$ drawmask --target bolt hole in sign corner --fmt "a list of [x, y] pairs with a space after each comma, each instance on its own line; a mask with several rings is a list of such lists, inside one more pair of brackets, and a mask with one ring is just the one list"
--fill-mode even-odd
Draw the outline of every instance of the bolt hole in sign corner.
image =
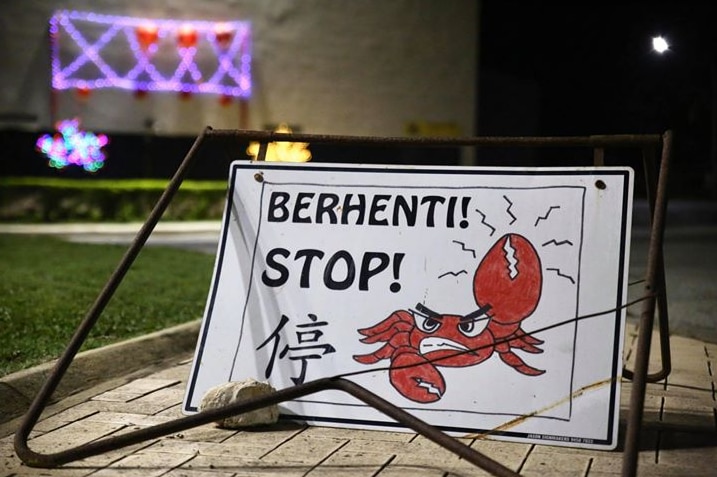
[[[206, 390], [225, 382], [256, 378], [281, 389], [320, 378], [342, 375], [454, 436], [485, 434], [495, 439], [607, 449], [616, 447], [625, 312], [620, 307], [626, 303], [633, 183], [633, 171], [628, 168], [471, 168], [290, 164], [238, 161], [230, 166], [230, 185], [213, 279], [183, 406], [185, 413], [195, 413]], [[319, 425], [402, 430], [392, 419], [341, 391], [329, 390], [280, 404], [281, 417]]]

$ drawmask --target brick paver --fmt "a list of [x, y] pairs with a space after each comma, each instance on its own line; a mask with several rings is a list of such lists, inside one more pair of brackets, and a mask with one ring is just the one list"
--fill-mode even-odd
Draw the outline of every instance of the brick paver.
[[[206, 425], [70, 464], [60, 469], [34, 469], [24, 466], [14, 454], [11, 435], [0, 437], [0, 477], [18, 476], [164, 476], [168, 477], [319, 476], [480, 476], [488, 474], [421, 436], [409, 433], [313, 427], [283, 422], [275, 426], [243, 431], [221, 429], [213, 425]], [[664, 476], [682, 475], [699, 476], [715, 475], [717, 467], [716, 388], [717, 346], [674, 336], [672, 340], [673, 371], [665, 383], [648, 384], [639, 475]], [[181, 417], [180, 405], [190, 362], [183, 356], [176, 363], [148, 376], [101, 391], [85, 400], [50, 414], [37, 424], [30, 442], [31, 449], [43, 452], [53, 452], [114, 434], [154, 425]], [[524, 475], [544, 476], [615, 476], [621, 473], [622, 453], [495, 441], [484, 439], [464, 439], [465, 443]], [[622, 410], [623, 429], [630, 392], [630, 382], [623, 383]], [[631, 366], [634, 329], [626, 337], [627, 366]], [[655, 359], [650, 368], [657, 369], [659, 363]]]

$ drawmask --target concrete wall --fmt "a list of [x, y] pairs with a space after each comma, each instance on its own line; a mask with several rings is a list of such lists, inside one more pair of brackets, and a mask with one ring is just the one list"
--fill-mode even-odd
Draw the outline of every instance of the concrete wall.
[[[477, 57], [478, 3], [473, 0], [354, 0], [170, 0], [150, 1], [124, 0], [7, 0], [0, 2], [0, 43], [4, 50], [0, 58], [0, 118], [4, 125], [46, 128], [51, 124], [50, 64], [47, 25], [53, 11], [64, 9], [90, 11], [112, 15], [193, 20], [245, 20], [252, 23], [253, 60], [252, 67], [253, 94], [249, 102], [248, 128], [259, 129], [282, 122], [297, 126], [302, 132], [327, 134], [404, 135], [408, 121], [450, 124], [457, 126], [461, 134], [474, 134]], [[125, 90], [96, 90], [84, 101], [73, 90], [57, 95], [57, 118], [80, 116], [86, 128], [102, 131], [149, 132], [160, 134], [195, 134], [207, 125], [219, 128], [239, 128], [238, 103], [223, 108], [214, 95], [196, 95], [181, 101], [175, 93], [152, 93], [140, 101]]]

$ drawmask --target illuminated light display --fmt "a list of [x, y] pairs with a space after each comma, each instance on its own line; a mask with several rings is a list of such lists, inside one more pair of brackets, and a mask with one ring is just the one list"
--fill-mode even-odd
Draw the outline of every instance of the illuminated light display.
[[95, 172], [103, 167], [105, 158], [102, 148], [110, 142], [105, 134], [96, 134], [80, 130], [80, 120], [78, 118], [59, 121], [56, 126], [58, 132], [53, 136], [46, 134], [39, 137], [36, 143], [36, 148], [48, 157], [50, 167], [61, 169], [71, 165], [80, 166], [88, 172]]
[[[71, 11], [59, 11], [50, 19], [50, 29], [52, 64], [52, 87], [57, 90], [85, 87], [90, 89], [118, 88], [133, 91], [162, 91], [215, 94], [249, 99], [251, 92], [250, 26], [248, 22], [221, 22], [148, 19]], [[124, 48], [132, 55], [134, 62], [129, 68], [112, 65], [111, 59], [115, 59], [117, 48]], [[68, 37], [74, 44], [60, 46], [60, 41], [68, 41]], [[105, 58], [102, 54], [111, 48], [114, 52]], [[74, 58], [68, 58], [73, 50], [79, 50]]]
[[[277, 141], [268, 143], [265, 158], [264, 160], [270, 162], [306, 162], [310, 161], [312, 156], [309, 147], [308, 143]], [[252, 157], [255, 162], [258, 158], [259, 150], [260, 146], [258, 142], [251, 142], [246, 151], [248, 155]], [[274, 131], [278, 133], [291, 134], [292, 130], [287, 124], [281, 123]]]

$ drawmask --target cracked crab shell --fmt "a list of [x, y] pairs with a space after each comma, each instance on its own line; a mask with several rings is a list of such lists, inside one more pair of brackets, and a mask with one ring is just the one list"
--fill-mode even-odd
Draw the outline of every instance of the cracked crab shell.
[[506, 234], [496, 241], [483, 258], [476, 270], [473, 283], [476, 302], [481, 306], [492, 305], [489, 313], [494, 321], [504, 324], [518, 323], [531, 315], [539, 303], [542, 287], [542, 271], [539, 257], [533, 245], [523, 236], [516, 234]]

